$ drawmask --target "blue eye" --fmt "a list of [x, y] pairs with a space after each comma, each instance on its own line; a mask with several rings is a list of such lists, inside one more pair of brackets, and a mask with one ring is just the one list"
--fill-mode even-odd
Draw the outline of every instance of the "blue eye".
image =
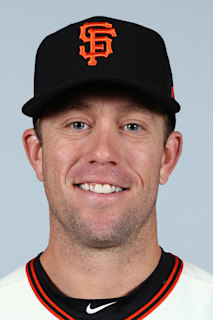
[[[75, 131], [81, 131], [87, 129], [88, 126], [87, 124], [81, 121], [77, 121], [75, 122], [71, 122], [69, 126]], [[126, 125], [123, 127], [127, 127], [128, 129], [128, 131], [132, 132], [136, 132], [140, 130], [141, 127], [142, 126], [135, 123], [130, 123]], [[87, 127], [85, 127], [86, 125]]]
[[86, 124], [84, 122], [78, 121], [76, 122], [74, 122], [70, 123], [70, 127], [73, 128], [73, 129], [78, 131], [82, 129], [86, 129], [84, 127]]
[[139, 129], [138, 130], [139, 126], [141, 129], [141, 126], [135, 123], [130, 123], [124, 126], [129, 128], [133, 129], [129, 131], [138, 131]]

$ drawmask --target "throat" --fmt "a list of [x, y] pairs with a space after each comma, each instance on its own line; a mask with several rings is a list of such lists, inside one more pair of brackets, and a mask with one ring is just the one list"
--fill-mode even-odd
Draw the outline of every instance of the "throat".
[[[107, 254], [106, 250], [93, 250], [93, 254], [88, 255], [86, 260], [75, 256], [74, 262], [61, 261], [59, 266], [57, 262], [53, 264], [53, 259], [51, 259], [51, 265], [42, 259], [43, 255], [40, 258], [41, 262], [50, 278], [59, 290], [64, 294], [75, 298], [90, 299], [110, 299], [128, 294], [138, 286], [138, 284], [147, 279], [156, 267], [159, 262], [161, 254], [161, 250], [159, 247], [159, 252], [157, 256], [153, 256], [151, 264], [147, 264], [140, 259], [140, 263], [137, 258], [131, 257], [127, 258], [122, 255], [118, 258], [118, 253], [114, 253], [117, 258], [117, 263], [112, 257], [112, 253]], [[56, 274], [55, 267], [58, 271]], [[91, 288], [88, 292], [87, 288]], [[103, 255], [100, 254], [104, 251]]]

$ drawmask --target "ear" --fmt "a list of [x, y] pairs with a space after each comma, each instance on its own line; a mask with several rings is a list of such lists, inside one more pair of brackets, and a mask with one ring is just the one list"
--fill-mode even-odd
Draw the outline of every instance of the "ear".
[[160, 184], [164, 184], [166, 183], [176, 164], [181, 154], [183, 141], [182, 136], [180, 132], [172, 132], [169, 137], [167, 141], [166, 145], [164, 149], [161, 161], [160, 178]]
[[42, 164], [42, 149], [40, 143], [34, 130], [35, 129], [28, 129], [23, 133], [23, 137], [22, 137], [25, 150], [28, 158], [30, 162], [36, 173], [37, 177], [40, 181], [43, 181]]

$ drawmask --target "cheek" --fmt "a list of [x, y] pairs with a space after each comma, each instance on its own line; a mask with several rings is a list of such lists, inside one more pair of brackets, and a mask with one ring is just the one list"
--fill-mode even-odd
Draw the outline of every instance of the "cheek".
[[129, 164], [133, 171], [135, 172], [141, 182], [138, 182], [144, 186], [148, 183], [154, 180], [158, 181], [160, 174], [161, 155], [157, 147], [153, 145], [154, 146], [142, 145], [144, 146], [139, 146], [135, 148], [128, 152], [129, 154]]
[[47, 171], [53, 173], [58, 176], [66, 176], [71, 167], [76, 163], [81, 156], [82, 150], [81, 146], [76, 142], [73, 143], [64, 141], [60, 141], [60, 143], [55, 142], [48, 146], [48, 147], [44, 152], [43, 159], [44, 165]]

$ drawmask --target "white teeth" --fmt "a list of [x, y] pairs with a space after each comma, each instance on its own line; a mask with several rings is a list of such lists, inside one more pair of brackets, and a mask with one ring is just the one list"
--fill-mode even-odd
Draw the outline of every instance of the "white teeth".
[[90, 190], [90, 188], [88, 184], [86, 183], [83, 185], [85, 186], [85, 190], [88, 190], [86, 191]]
[[78, 186], [84, 190], [93, 192], [98, 193], [105, 193], [120, 192], [125, 190], [119, 187], [111, 186], [108, 184], [104, 184], [103, 186], [100, 184], [95, 184], [95, 186], [94, 188], [92, 184], [84, 183], [85, 184], [81, 184]]
[[96, 184], [94, 188], [94, 192], [99, 193], [103, 193], [104, 191], [103, 187], [101, 186], [103, 185], [97, 184]]

